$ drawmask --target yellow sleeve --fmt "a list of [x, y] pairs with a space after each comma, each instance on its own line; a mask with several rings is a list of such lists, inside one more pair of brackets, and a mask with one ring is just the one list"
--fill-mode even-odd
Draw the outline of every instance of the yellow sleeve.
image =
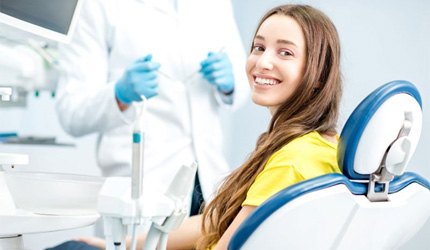
[[305, 178], [298, 172], [292, 163], [286, 159], [285, 155], [275, 153], [275, 155], [270, 158], [263, 170], [257, 177], [254, 183], [253, 183], [248, 191], [245, 201], [242, 204], [242, 206], [259, 206], [265, 201], [273, 195], [285, 188], [301, 181]]

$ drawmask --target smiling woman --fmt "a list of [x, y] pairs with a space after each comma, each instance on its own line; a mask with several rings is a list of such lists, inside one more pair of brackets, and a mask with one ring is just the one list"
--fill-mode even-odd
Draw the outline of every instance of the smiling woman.
[[273, 15], [268, 18], [260, 27], [253, 43], [252, 50], [247, 62], [247, 71], [249, 82], [253, 91], [252, 99], [256, 104], [268, 107], [273, 115], [277, 108], [295, 92], [302, 79], [305, 63], [306, 56], [304, 35], [300, 26], [294, 19], [288, 16], [280, 15]]
[[326, 15], [313, 7], [305, 5], [284, 5], [271, 9], [261, 20], [254, 37], [246, 68], [248, 79], [252, 92], [252, 100], [257, 104], [268, 108], [273, 116], [268, 130], [260, 136], [255, 149], [246, 162], [226, 179], [214, 200], [207, 206], [203, 215], [203, 236], [199, 243], [198, 249], [226, 249], [231, 237], [244, 220], [254, 209], [280, 190], [299, 182], [328, 173], [340, 172], [336, 157], [338, 135], [336, 131], [339, 104], [342, 90], [340, 68], [340, 43], [336, 28]]

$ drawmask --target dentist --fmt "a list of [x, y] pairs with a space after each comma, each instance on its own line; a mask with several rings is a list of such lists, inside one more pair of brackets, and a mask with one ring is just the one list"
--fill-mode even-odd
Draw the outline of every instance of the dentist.
[[[64, 72], [60, 81], [56, 108], [61, 125], [70, 135], [78, 137], [98, 133], [96, 152], [97, 162], [104, 176], [130, 176], [132, 143], [131, 138], [133, 123], [137, 118], [143, 95], [147, 100], [147, 111], [145, 123], [144, 161], [144, 188], [158, 190], [166, 188], [181, 165], [198, 162], [197, 191], [200, 185], [204, 200], [209, 201], [220, 180], [231, 171], [223, 154], [223, 138], [219, 111], [224, 107], [237, 108], [248, 98], [247, 80], [243, 70], [245, 63], [245, 54], [229, 0], [91, 0], [85, 2], [71, 43], [60, 47], [60, 63]], [[198, 213], [199, 204], [193, 203], [191, 214]]]

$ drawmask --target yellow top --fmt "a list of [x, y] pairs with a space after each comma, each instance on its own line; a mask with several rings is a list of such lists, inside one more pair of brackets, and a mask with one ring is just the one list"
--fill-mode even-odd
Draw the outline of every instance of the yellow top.
[[337, 161], [337, 144], [331, 142], [325, 139], [317, 132], [312, 132], [293, 140], [272, 155], [267, 162], [262, 172], [258, 175], [248, 191], [246, 198], [242, 205], [255, 206], [259, 206], [265, 201], [273, 195], [287, 187], [302, 181], [326, 174], [331, 173], [341, 173]]

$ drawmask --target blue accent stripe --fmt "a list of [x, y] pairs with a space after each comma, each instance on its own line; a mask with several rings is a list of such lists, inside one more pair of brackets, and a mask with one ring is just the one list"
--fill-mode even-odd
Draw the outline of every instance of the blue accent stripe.
[[3, 132], [5, 133], [0, 133], [0, 142], [8, 141], [11, 137], [18, 137], [18, 134], [15, 132]]
[[[304, 181], [288, 187], [274, 195], [261, 205], [257, 207], [239, 227], [233, 236], [228, 246], [228, 250], [239, 250], [256, 229], [273, 213], [280, 208], [284, 206], [289, 202], [301, 196], [303, 196], [309, 193], [341, 184], [346, 186], [354, 195], [363, 195], [367, 194], [368, 187], [368, 183], [350, 181], [346, 176], [336, 173], [328, 174]], [[403, 175], [395, 178], [390, 184], [389, 189], [389, 194], [398, 192], [412, 183], [417, 183], [430, 190], [430, 182], [417, 174], [408, 172]]]
[[411, 172], [405, 172], [403, 175], [396, 177], [390, 182], [389, 191], [390, 194], [395, 193], [400, 191], [409, 185], [413, 183], [417, 183], [430, 190], [430, 183], [428, 180], [421, 176], [415, 173]]
[[133, 133], [133, 143], [140, 143], [141, 141], [141, 134], [139, 133]]
[[354, 171], [354, 160], [358, 144], [363, 132], [371, 118], [382, 104], [388, 99], [394, 95], [404, 93], [411, 95], [419, 104], [422, 110], [422, 102], [421, 97], [416, 87], [408, 81], [399, 80], [390, 82], [378, 88], [366, 97], [357, 107], [349, 117], [341, 133], [338, 151], [338, 163], [342, 168], [343, 172], [348, 178], [358, 180], [368, 179], [370, 175], [365, 175], [359, 174]]
[[16, 137], [19, 135], [15, 132], [3, 132], [5, 133], [0, 133], [0, 138], [7, 137]]

